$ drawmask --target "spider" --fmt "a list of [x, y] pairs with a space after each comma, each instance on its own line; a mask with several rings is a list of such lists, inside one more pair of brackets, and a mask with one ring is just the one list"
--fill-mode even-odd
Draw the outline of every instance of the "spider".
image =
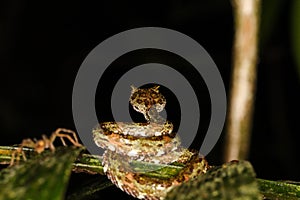
[[24, 139], [17, 149], [13, 152], [11, 157], [10, 166], [14, 165], [15, 158], [18, 162], [19, 160], [20, 159], [15, 156], [21, 154], [24, 161], [28, 160], [27, 159], [23, 150], [23, 147], [26, 147], [33, 148], [35, 152], [39, 153], [38, 154], [42, 153], [45, 149], [49, 149], [53, 152], [55, 151], [55, 147], [53, 143], [58, 136], [64, 146], [67, 146], [65, 142], [64, 138], [68, 139], [74, 146], [78, 147], [82, 147], [83, 146], [79, 143], [75, 132], [71, 130], [63, 128], [58, 128], [57, 130], [53, 132], [49, 138], [45, 135], [42, 135], [42, 139], [39, 140], [35, 139], [33, 140], [29, 138], [25, 139]]

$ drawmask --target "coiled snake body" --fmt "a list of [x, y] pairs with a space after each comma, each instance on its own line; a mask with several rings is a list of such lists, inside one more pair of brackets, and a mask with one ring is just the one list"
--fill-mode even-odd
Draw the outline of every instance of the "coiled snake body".
[[[110, 180], [118, 187], [129, 194], [140, 199], [147, 199], [152, 200], [163, 199], [172, 188], [188, 180], [206, 172], [209, 167], [205, 159], [200, 157], [198, 153], [189, 150], [180, 146], [180, 138], [173, 131], [173, 126], [171, 122], [165, 121], [158, 113], [162, 111], [166, 104], [166, 99], [159, 91], [159, 86], [155, 86], [151, 88], [143, 89], [139, 89], [132, 86], [132, 90], [130, 99], [130, 103], [136, 111], [142, 113], [147, 121], [147, 123], [106, 122], [99, 124], [93, 131], [94, 142], [100, 147], [106, 149], [103, 155], [103, 162], [104, 170]], [[159, 164], [169, 164], [175, 162], [185, 166], [176, 176], [169, 179], [161, 179], [144, 176], [143, 172], [137, 171], [130, 165], [134, 161], [138, 161]]]

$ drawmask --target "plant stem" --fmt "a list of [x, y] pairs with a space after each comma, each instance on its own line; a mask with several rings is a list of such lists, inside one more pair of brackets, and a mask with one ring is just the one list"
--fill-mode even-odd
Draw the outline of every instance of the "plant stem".
[[257, 49], [259, 20], [260, 0], [232, 0], [234, 12], [236, 33], [235, 31], [233, 66], [233, 73], [231, 78], [230, 99], [226, 138], [224, 158], [226, 162], [232, 160], [246, 159], [248, 154], [249, 148], [252, 119], [253, 106], [255, 97], [256, 79]]
[[257, 180], [259, 187], [260, 192], [264, 195], [265, 198], [273, 200], [281, 199], [290, 200], [299, 200], [300, 196], [300, 186], [298, 185], [288, 183], [281, 181], [274, 181], [259, 179], [257, 177]]
[[[286, 182], [265, 180], [256, 178], [258, 183], [260, 192], [268, 199], [277, 199], [294, 200], [300, 198], [300, 187], [299, 183]], [[86, 154], [82, 152], [74, 163], [73, 166], [73, 172], [83, 172], [91, 174], [97, 174], [104, 175], [103, 171], [103, 167], [101, 164], [101, 157], [94, 155]], [[140, 167], [151, 169], [159, 169], [154, 171], [148, 170], [145, 173], [147, 176], [156, 178], [165, 179], [169, 178], [178, 174], [178, 173], [182, 168], [184, 166], [172, 165], [164, 165], [147, 163], [137, 162], [139, 161], [133, 163], [135, 167], [139, 168]], [[16, 151], [17, 147], [5, 146], [0, 146], [0, 164], [5, 165], [9, 164], [12, 158], [12, 152]], [[37, 153], [34, 152], [33, 149], [27, 148], [23, 148], [24, 153], [27, 158], [34, 157]], [[103, 183], [105, 187], [111, 186], [113, 184]], [[22, 158], [19, 162], [23, 162]], [[96, 188], [95, 191], [99, 191]]]

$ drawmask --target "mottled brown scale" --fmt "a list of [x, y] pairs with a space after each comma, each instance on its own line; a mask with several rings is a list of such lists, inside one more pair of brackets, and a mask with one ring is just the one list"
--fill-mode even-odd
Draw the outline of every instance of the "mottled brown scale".
[[[173, 131], [173, 127], [172, 123], [167, 121], [162, 124], [155, 122], [156, 114], [162, 111], [166, 104], [166, 99], [159, 91], [159, 86], [155, 86], [151, 88], [140, 89], [132, 86], [131, 96], [129, 100], [134, 109], [138, 112], [142, 113], [148, 122], [144, 123], [105, 122], [101, 124], [93, 132], [95, 143], [99, 146], [107, 149], [103, 156], [103, 162], [104, 170], [110, 180], [118, 187], [130, 195], [140, 199], [151, 200], [162, 200], [172, 188], [186, 181], [206, 172], [209, 167], [205, 159], [199, 157], [198, 153], [190, 151], [187, 149], [180, 147], [180, 140]], [[130, 164], [135, 159], [139, 161], [161, 164], [169, 164], [172, 162], [184, 166], [182, 170], [176, 175], [167, 179], [161, 179], [148, 176], [133, 169]], [[154, 108], [154, 115], [150, 114], [151, 108]], [[148, 132], [140, 133], [148, 129]], [[155, 132], [159, 129], [159, 133]]]

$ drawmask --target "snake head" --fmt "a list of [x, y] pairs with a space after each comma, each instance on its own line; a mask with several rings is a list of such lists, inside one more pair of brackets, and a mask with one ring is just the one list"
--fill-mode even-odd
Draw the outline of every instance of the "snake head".
[[156, 112], [161, 112], [164, 108], [166, 104], [166, 100], [164, 96], [159, 92], [159, 87], [161, 87], [157, 85], [150, 88], [136, 88], [136, 87], [132, 85], [131, 87], [132, 89], [130, 99], [130, 103], [133, 107], [135, 111], [142, 113], [147, 121], [150, 121], [151, 117], [150, 113], [149, 112], [151, 108], [156, 110]]

